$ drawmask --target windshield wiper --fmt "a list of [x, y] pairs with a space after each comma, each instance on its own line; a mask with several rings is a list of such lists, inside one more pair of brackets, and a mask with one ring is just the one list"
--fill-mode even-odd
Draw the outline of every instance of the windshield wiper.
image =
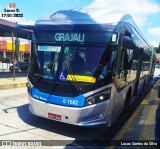
[[50, 68], [52, 73], [53, 73], [54, 67], [54, 61], [51, 61], [45, 66], [44, 71], [45, 71], [49, 68]]
[[[53, 73], [54, 69], [54, 61], [51, 61], [45, 66], [44, 71], [45, 71], [49, 68], [50, 68], [52, 73]], [[42, 71], [35, 82], [37, 86], [38, 84], [41, 80], [45, 79], [43, 76]]]
[[71, 74], [72, 74], [71, 77], [73, 81], [78, 92], [81, 93], [82, 89], [81, 88], [76, 80], [76, 78], [75, 78], [73, 70], [68, 60], [66, 59], [64, 60], [67, 67]]

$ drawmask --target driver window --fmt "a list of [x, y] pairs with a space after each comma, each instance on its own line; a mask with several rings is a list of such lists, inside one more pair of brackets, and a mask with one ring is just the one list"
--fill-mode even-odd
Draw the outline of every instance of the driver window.
[[100, 82], [104, 82], [104, 83], [108, 81], [110, 81], [110, 80], [112, 76], [112, 72], [115, 70], [113, 70], [114, 66], [113, 68], [114, 64], [116, 55], [116, 53], [113, 46], [109, 46], [104, 54], [104, 55], [101, 60], [101, 62], [102, 64], [100, 69], [102, 70], [99, 70], [100, 74], [98, 77], [98, 79]]
[[119, 88], [121, 88], [126, 85], [127, 71], [128, 57], [126, 50], [127, 49], [122, 48], [121, 53], [120, 52], [121, 56], [120, 54], [119, 66], [118, 72], [115, 77], [113, 81], [114, 81], [115, 85]]

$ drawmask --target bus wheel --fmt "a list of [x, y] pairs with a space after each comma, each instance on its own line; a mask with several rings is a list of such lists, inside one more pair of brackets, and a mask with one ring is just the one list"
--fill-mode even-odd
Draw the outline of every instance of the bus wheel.
[[129, 108], [130, 104], [131, 96], [131, 90], [130, 88], [127, 94], [126, 98], [123, 109], [123, 114], [127, 112]]

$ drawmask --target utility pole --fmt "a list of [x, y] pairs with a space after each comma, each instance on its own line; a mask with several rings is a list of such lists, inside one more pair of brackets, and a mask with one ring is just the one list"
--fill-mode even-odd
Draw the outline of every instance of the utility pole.
[[15, 57], [14, 44], [14, 33], [12, 31], [12, 52], [13, 66], [13, 79], [15, 82], [15, 64], [14, 66], [15, 61]]

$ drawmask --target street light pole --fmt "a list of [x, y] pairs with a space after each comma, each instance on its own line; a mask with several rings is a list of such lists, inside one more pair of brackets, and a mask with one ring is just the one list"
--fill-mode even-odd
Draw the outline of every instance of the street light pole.
[[15, 61], [15, 57], [14, 44], [14, 33], [12, 31], [12, 52], [13, 66], [13, 79], [15, 82], [15, 67], [14, 63]]

